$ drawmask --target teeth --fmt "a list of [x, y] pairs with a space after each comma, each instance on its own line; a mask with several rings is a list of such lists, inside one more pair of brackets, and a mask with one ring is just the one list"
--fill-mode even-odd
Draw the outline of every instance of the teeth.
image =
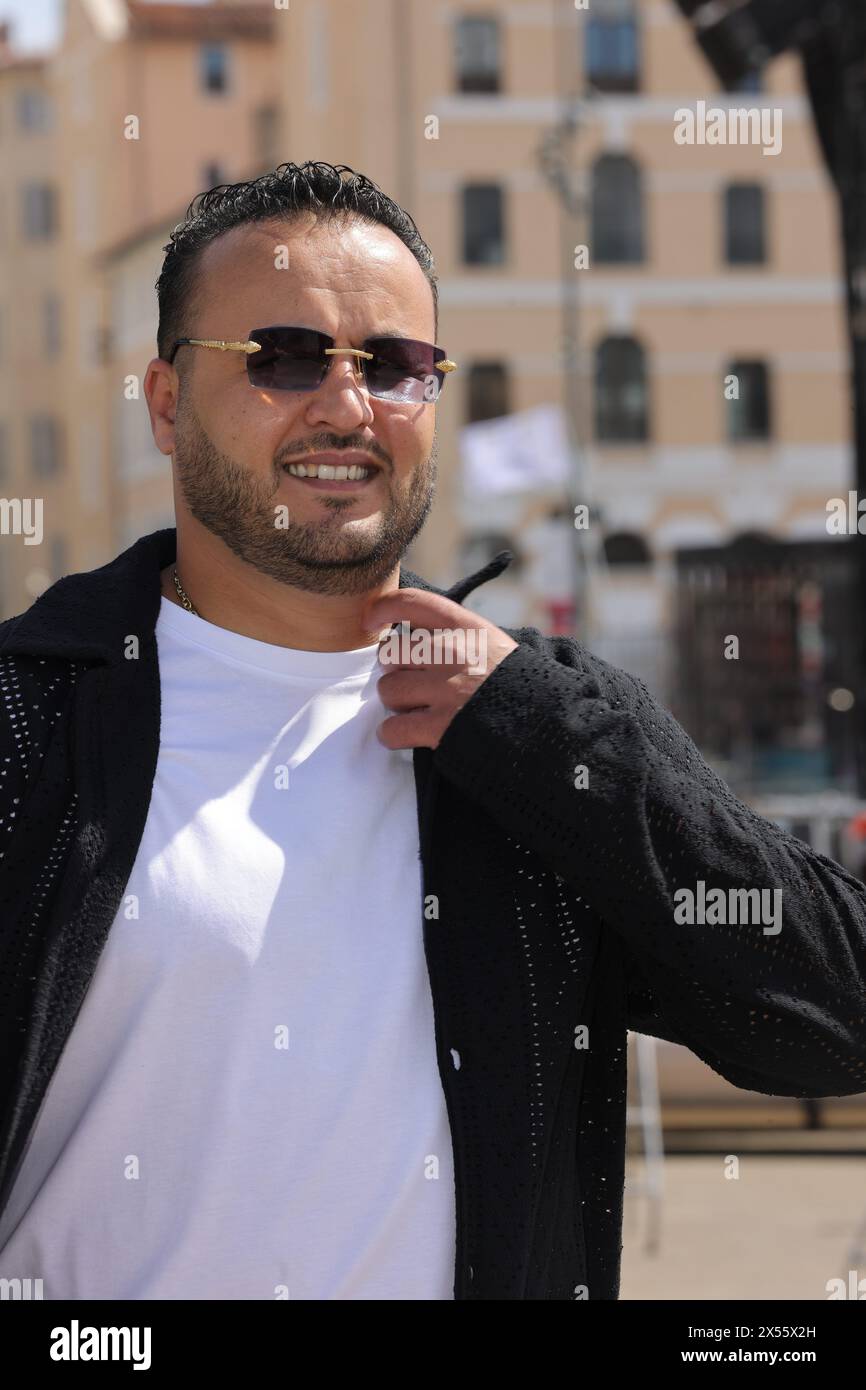
[[373, 472], [370, 468], [360, 465], [345, 466], [323, 465], [312, 463], [305, 465], [301, 463], [292, 463], [288, 465], [289, 474], [299, 477], [316, 477], [328, 480], [342, 481], [347, 480], [361, 480], [369, 476]]

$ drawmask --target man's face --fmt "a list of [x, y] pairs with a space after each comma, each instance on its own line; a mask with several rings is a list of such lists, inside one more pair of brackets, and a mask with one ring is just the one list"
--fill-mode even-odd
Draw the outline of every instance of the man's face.
[[[435, 485], [435, 404], [390, 402], [370, 395], [357, 382], [352, 356], [334, 356], [323, 384], [314, 391], [298, 392], [250, 386], [244, 354], [184, 345], [174, 360], [180, 376], [173, 450], [178, 486], [190, 512], [244, 561], [283, 583], [323, 594], [356, 594], [373, 589], [392, 573], [429, 514]], [[245, 341], [254, 329], [278, 324], [308, 327], [331, 336], [338, 346], [360, 347], [366, 338], [386, 334], [434, 342], [434, 307], [429, 283], [409, 250], [388, 229], [349, 219], [317, 224], [309, 214], [295, 223], [252, 224], [234, 229], [207, 246], [198, 263], [198, 280], [181, 336]], [[319, 452], [340, 453], [362, 450], [377, 467], [364, 482], [344, 483], [291, 476], [287, 464], [308, 461]]]

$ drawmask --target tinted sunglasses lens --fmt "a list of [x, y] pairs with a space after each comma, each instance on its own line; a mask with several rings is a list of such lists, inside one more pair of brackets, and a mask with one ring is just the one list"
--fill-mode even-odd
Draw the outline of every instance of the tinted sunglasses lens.
[[429, 344], [414, 340], [384, 338], [368, 340], [365, 349], [374, 354], [372, 360], [364, 359], [364, 369], [367, 386], [372, 395], [397, 401], [414, 402], [434, 401], [437, 397], [445, 375], [432, 365], [440, 356], [439, 350]]
[[261, 345], [260, 350], [246, 356], [249, 382], [256, 387], [302, 391], [314, 389], [322, 383], [328, 361], [323, 349], [331, 344], [331, 339], [310, 329], [276, 327], [251, 331], [250, 338]]

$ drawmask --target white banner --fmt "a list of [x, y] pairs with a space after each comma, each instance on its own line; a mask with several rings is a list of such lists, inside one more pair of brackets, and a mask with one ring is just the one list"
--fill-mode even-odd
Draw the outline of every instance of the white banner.
[[469, 497], [508, 492], [523, 492], [549, 488], [553, 490], [563, 487], [568, 482], [570, 453], [564, 414], [560, 406], [546, 404], [496, 419], [467, 425], [460, 431], [459, 440], [464, 490]]

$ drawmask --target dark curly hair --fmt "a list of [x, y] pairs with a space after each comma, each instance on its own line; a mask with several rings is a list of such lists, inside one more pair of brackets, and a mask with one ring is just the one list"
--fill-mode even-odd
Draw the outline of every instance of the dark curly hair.
[[181, 324], [195, 287], [197, 261], [202, 250], [219, 235], [238, 225], [260, 221], [287, 221], [309, 211], [328, 219], [347, 213], [363, 221], [387, 227], [407, 246], [421, 267], [431, 287], [438, 333], [438, 299], [437, 278], [432, 254], [410, 215], [366, 177], [346, 166], [317, 161], [307, 161], [303, 164], [285, 163], [253, 180], [215, 187], [198, 195], [189, 205], [184, 221], [175, 227], [164, 250], [166, 254], [156, 283], [159, 311], [157, 350], [160, 357], [166, 359], [176, 338], [181, 336]]

